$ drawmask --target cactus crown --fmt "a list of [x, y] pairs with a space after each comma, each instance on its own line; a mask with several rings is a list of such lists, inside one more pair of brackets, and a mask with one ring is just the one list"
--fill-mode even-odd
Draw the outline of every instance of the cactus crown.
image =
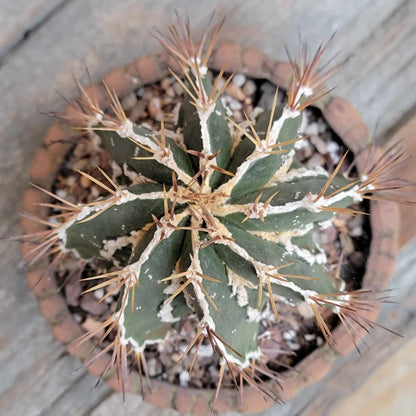
[[[276, 105], [277, 92], [272, 107], [239, 125], [227, 116], [220, 97], [232, 76], [223, 81], [223, 70], [212, 83], [206, 75], [208, 62], [222, 23], [205, 34], [198, 47], [192, 41], [188, 24], [170, 27], [168, 36], [156, 35], [165, 48], [175, 57], [183, 73], [181, 77], [170, 71], [186, 92], [179, 114], [176, 131], [167, 131], [162, 120], [159, 133], [135, 124], [126, 117], [115, 93], [108, 88], [112, 112], [105, 112], [84, 92], [82, 101], [83, 111], [71, 115], [71, 121], [88, 131], [90, 135], [134, 183], [128, 186], [122, 185], [102, 171], [108, 183], [103, 183], [84, 172], [80, 172], [108, 191], [108, 197], [83, 206], [72, 204], [61, 199], [66, 213], [44, 239], [43, 249], [55, 247], [86, 260], [98, 258], [109, 260], [114, 267], [107, 273], [90, 278], [98, 283], [93, 288], [112, 287], [109, 292], [122, 288], [117, 309], [113, 316], [102, 324], [107, 336], [112, 330], [116, 335], [110, 345], [114, 350], [110, 365], [119, 365], [123, 388], [126, 382], [127, 353], [132, 350], [140, 368], [145, 368], [143, 350], [147, 344], [163, 342], [178, 320], [192, 313], [198, 323], [196, 335], [184, 355], [208, 337], [213, 349], [222, 357], [218, 390], [226, 367], [236, 383], [246, 381], [265, 395], [276, 398], [276, 390], [262, 384], [260, 377], [253, 377], [253, 371], [262, 371], [258, 337], [264, 330], [261, 323], [262, 314], [267, 313], [280, 317], [274, 299], [282, 299], [291, 304], [303, 302], [311, 309], [328, 343], [334, 340], [321, 314], [323, 308], [331, 308], [354, 338], [355, 328], [374, 325], [359, 314], [380, 299], [376, 294], [360, 291], [347, 293], [336, 287], [326, 273], [322, 254], [313, 241], [313, 231], [329, 221], [339, 212], [358, 214], [349, 205], [365, 198], [377, 198], [378, 189], [386, 190], [385, 174], [395, 160], [395, 155], [387, 155], [358, 179], [351, 180], [337, 173], [344, 157], [331, 175], [321, 169], [307, 169], [294, 159], [295, 147], [302, 138], [297, 136], [304, 109], [325, 93], [322, 83], [332, 71], [317, 71], [318, 62], [325, 48], [320, 48], [310, 61], [303, 53], [299, 64], [293, 63], [293, 76], [286, 105]], [[82, 336], [83, 342], [98, 333], [98, 329]]]

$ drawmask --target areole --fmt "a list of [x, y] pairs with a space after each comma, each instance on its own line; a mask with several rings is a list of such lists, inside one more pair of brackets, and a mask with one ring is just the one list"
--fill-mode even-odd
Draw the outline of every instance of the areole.
[[[372, 243], [362, 287], [378, 291], [386, 288], [394, 267], [394, 257], [397, 251], [396, 238], [398, 230], [398, 209], [395, 203], [386, 201], [380, 202], [372, 201], [371, 208]], [[57, 339], [68, 346], [69, 353], [85, 362], [90, 361], [93, 342], [76, 347], [70, 344], [84, 332], [73, 319], [52, 277], [46, 276], [38, 281], [47, 265], [46, 261], [40, 261], [30, 266], [27, 274], [29, 285], [38, 300], [41, 312], [50, 323]], [[288, 89], [293, 70], [289, 63], [271, 60], [258, 51], [235, 44], [221, 46], [213, 55], [209, 67], [219, 70], [225, 68], [226, 72], [244, 73], [253, 78], [264, 78], [284, 89]], [[283, 401], [291, 398], [300, 390], [325, 376], [337, 354], [348, 354], [355, 346], [344, 326], [339, 326], [332, 332], [336, 342], [333, 348], [325, 345], [317, 349], [297, 365], [295, 369], [284, 374], [282, 395]], [[320, 104], [323, 115], [332, 128], [354, 153], [358, 169], [363, 167], [372, 148], [368, 131], [357, 111], [347, 102], [340, 98], [328, 96]], [[143, 85], [155, 82], [168, 74], [168, 68], [179, 71], [176, 61], [165, 53], [143, 57], [122, 68], [112, 70], [103, 79], [121, 98]], [[171, 385], [163, 382], [152, 381], [152, 390], [144, 393], [145, 400], [159, 407], [172, 407], [180, 411], [203, 415], [208, 413], [216, 390], [202, 390]], [[50, 190], [58, 169], [70, 146], [63, 141], [72, 132], [63, 124], [56, 124], [49, 129], [41, 147], [35, 155], [31, 170], [31, 182]], [[22, 205], [24, 210], [39, 217], [45, 217], [45, 208], [33, 203], [48, 202], [48, 196], [32, 186], [24, 192]], [[248, 387], [244, 389], [240, 411], [248, 413], [265, 410], [273, 404], [273, 400], [265, 400], [255, 391]], [[222, 412], [238, 409], [239, 395], [235, 390], [222, 389], [216, 404], [216, 410]], [[108, 358], [104, 354], [88, 365], [88, 371], [99, 377], [106, 367]], [[87, 94], [94, 94], [101, 106], [106, 106], [106, 92], [101, 82], [86, 89]], [[42, 224], [31, 222], [23, 217], [22, 224], [25, 234], [45, 230]], [[139, 375], [131, 373], [126, 391], [140, 393]], [[120, 381], [114, 371], [109, 371], [104, 378], [113, 389], [120, 390]], [[33, 247], [28, 244], [22, 244], [23, 255], [27, 254]], [[376, 309], [368, 313], [367, 318], [374, 320], [378, 313]], [[68, 107], [67, 112], [73, 111], [72, 107]]]

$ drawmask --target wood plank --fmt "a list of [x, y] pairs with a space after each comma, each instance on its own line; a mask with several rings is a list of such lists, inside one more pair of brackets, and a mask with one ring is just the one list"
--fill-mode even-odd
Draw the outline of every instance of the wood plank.
[[[0, 291], [0, 319], [1, 323], [0, 332], [0, 366], [1, 370], [0, 385], [0, 413], [9, 416], [19, 416], [25, 414], [33, 416], [46, 415], [51, 404], [62, 412], [50, 414], [71, 415], [70, 406], [80, 410], [93, 407], [108, 394], [109, 387], [104, 384], [92, 394], [95, 378], [87, 373], [84, 369], [74, 372], [80, 368], [81, 363], [66, 354], [65, 349], [53, 336], [50, 326], [40, 314], [36, 302], [28, 290], [23, 268], [16, 264], [15, 259], [19, 259], [20, 251], [17, 244], [0, 244], [0, 252], [2, 276], [2, 287]], [[78, 388], [79, 384], [84, 386], [84, 390]], [[73, 399], [78, 396], [78, 400]], [[69, 411], [64, 412], [65, 408]]]
[[371, 414], [375, 414], [379, 416], [389, 416], [393, 414], [410, 415], [414, 414], [416, 407], [416, 397], [414, 389], [416, 385], [416, 365], [414, 357], [414, 353], [416, 350], [416, 339], [412, 339], [396, 352], [392, 356], [387, 362], [383, 363], [359, 389], [340, 403], [331, 411], [331, 415], [335, 416], [349, 416]]
[[81, 364], [66, 354], [51, 360], [43, 360], [41, 365], [34, 366], [26, 372], [25, 377], [20, 379], [1, 399], [1, 406], [2, 414], [13, 416], [20, 416], [25, 414], [33, 416], [60, 415], [82, 415], [102, 401], [109, 393], [109, 387], [103, 384], [93, 391], [96, 382], [94, 377], [86, 373], [86, 369], [75, 372]]
[[[19, 262], [20, 252], [18, 244], [0, 244], [0, 260], [3, 279], [0, 292], [0, 366], [1, 370], [0, 385], [0, 414], [11, 416], [20, 416], [24, 414], [33, 416], [54, 415], [75, 415], [75, 409], [80, 416], [83, 411], [94, 407], [109, 394], [109, 387], [104, 383], [93, 392], [92, 390], [96, 382], [94, 377], [90, 375], [83, 369], [79, 370], [81, 363], [66, 354], [65, 349], [53, 336], [50, 326], [40, 314], [35, 300], [28, 290], [24, 270]], [[18, 234], [18, 227], [14, 226], [9, 230], [13, 236]]]
[[[0, 224], [0, 236], [19, 234], [19, 219], [16, 209], [20, 203], [20, 194], [27, 181], [29, 163], [51, 120], [39, 115], [39, 111], [62, 110], [65, 105], [55, 92], [55, 87], [68, 97], [74, 97], [76, 93], [72, 77], [73, 73], [86, 82], [84, 64], [88, 67], [95, 81], [113, 67], [124, 64], [138, 56], [160, 48], [146, 32], [156, 24], [159, 28], [172, 17], [175, 9], [190, 16], [196, 27], [206, 20], [213, 9], [224, 10], [223, 3], [217, 0], [196, 7], [193, 0], [162, 0], [156, 3], [131, 0], [120, 2], [113, 0], [90, 1], [72, 0], [20, 45], [0, 70], [0, 189], [0, 217], [8, 219]], [[334, 83], [345, 86], [340, 91], [356, 105], [370, 124], [380, 114], [380, 132], [387, 131], [412, 109], [413, 99], [409, 86], [413, 76], [410, 70], [414, 59], [415, 29], [410, 17], [414, 9], [414, 2], [399, 0], [342, 0], [333, 6], [325, 2], [314, 3], [313, 7], [305, 0], [275, 0], [244, 2], [230, 0], [225, 8], [231, 12], [224, 33], [224, 40], [243, 41], [260, 48], [274, 58], [284, 58], [283, 41], [294, 51], [300, 27], [304, 38], [314, 44], [327, 39], [337, 27], [338, 33], [330, 51], [342, 50], [342, 56], [355, 55], [336, 76]], [[63, 354], [63, 348], [52, 338], [49, 328], [37, 311], [37, 305], [27, 289], [23, 270], [18, 267], [20, 253], [17, 245], [0, 244], [0, 268], [5, 279], [1, 280], [0, 303], [0, 368], [5, 376], [0, 378], [0, 413], [11, 415], [70, 412], [71, 404], [76, 403], [76, 409], [90, 409], [102, 401], [105, 391], [95, 396], [81, 393], [88, 380], [70, 374], [79, 363]], [[312, 401], [316, 391], [311, 395], [304, 395], [296, 400], [305, 406], [304, 397]], [[6, 20], [16, 16], [15, 11], [6, 13]], [[400, 71], [403, 77], [388, 78]], [[22, 16], [20, 23], [28, 21]]]
[[[415, 112], [416, 108], [411, 86], [416, 84], [416, 49], [414, 45], [416, 45], [416, 2], [408, 0], [396, 4], [376, 27], [366, 33], [366, 36], [360, 44], [351, 43], [348, 50], [352, 55], [351, 61], [333, 78], [340, 87], [337, 92], [353, 103], [364, 116], [365, 121], [378, 139], [384, 142], [389, 138], [392, 129], [410, 112]], [[372, 8], [368, 8], [366, 17], [360, 17], [361, 22], [371, 22], [372, 18], [370, 14], [376, 11]], [[378, 6], [385, 7], [384, 3]], [[348, 38], [344, 36], [344, 41]]]
[[[0, 334], [1, 344], [0, 353], [1, 371], [8, 377], [0, 377], [0, 394], [4, 394], [24, 379], [28, 371], [37, 371], [37, 366], [41, 367], [48, 364], [49, 360], [55, 360], [64, 352], [64, 348], [54, 339], [49, 326], [40, 314], [36, 303], [28, 290], [24, 270], [20, 263], [20, 249], [17, 243], [1, 244], [0, 245], [0, 268], [2, 272], [2, 287], [0, 291]], [[9, 229], [10, 235], [18, 235], [19, 229], [15, 223], [13, 227]], [[0, 404], [4, 403], [1, 395]], [[8, 218], [12, 217], [9, 211]], [[7, 235], [3, 231], [2, 236]]]
[[[377, 0], [356, 2], [338, 2], [338, 7], [329, 7], [327, 2], [317, 2], [311, 7], [305, 7], [305, 1], [292, 1], [289, 8], [280, 1], [264, 13], [270, 12], [270, 16], [275, 15], [277, 19], [259, 19], [257, 11], [240, 8], [231, 17], [235, 30], [227, 35], [231, 40], [236, 33], [247, 43], [252, 44], [271, 56], [280, 59], [285, 57], [283, 41], [290, 51], [296, 52], [298, 43], [297, 32], [313, 46], [326, 41], [336, 30], [336, 34], [328, 50], [328, 56], [339, 54], [335, 62], [347, 61], [329, 81], [329, 86], [336, 86], [335, 93], [347, 99], [359, 110], [370, 129], [381, 142], [385, 142], [389, 137], [391, 128], [401, 122], [403, 116], [410, 111], [416, 111], [411, 85], [415, 85], [416, 43], [416, 2], [409, 0], [390, 1]], [[241, 31], [241, 24], [246, 24], [247, 34], [243, 33], [245, 28]], [[251, 24], [245, 23], [244, 19], [249, 16]], [[274, 42], [264, 40], [271, 38]]]
[[[86, 374], [72, 385], [53, 403], [47, 402], [47, 408], [39, 415], [44, 416], [85, 416], [90, 415], [96, 406], [106, 401], [107, 398], [112, 395], [112, 389], [105, 383], [100, 383], [95, 389], [96, 379], [91, 374]], [[118, 402], [119, 407], [118, 411], [110, 414], [118, 414], [123, 405], [122, 400]]]
[[66, 0], [32, 0], [29, 2], [25, 0], [2, 0], [0, 3], [0, 65], [7, 55], [18, 43], [22, 41], [37, 27]]
[[104, 416], [120, 414], [120, 409], [123, 409], [122, 416], [178, 416], [182, 414], [171, 409], [163, 409], [157, 408], [147, 403], [143, 402], [140, 396], [129, 394], [127, 394], [125, 403], [123, 405], [123, 399], [121, 394], [114, 393], [105, 400], [95, 409], [88, 416]]

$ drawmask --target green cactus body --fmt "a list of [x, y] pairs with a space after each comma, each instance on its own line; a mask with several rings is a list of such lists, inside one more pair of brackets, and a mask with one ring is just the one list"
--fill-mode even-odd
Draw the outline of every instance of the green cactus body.
[[[119, 124], [110, 128], [108, 121], [98, 120], [89, 126], [91, 133], [99, 137], [101, 145], [122, 169], [129, 169], [144, 178], [144, 183], [116, 189], [112, 196], [84, 209], [60, 231], [65, 249], [74, 251], [84, 259], [103, 257], [121, 268], [117, 277], [123, 281], [125, 301], [121, 302], [118, 314], [122, 338], [140, 352], [147, 343], [163, 341], [174, 322], [187, 314], [194, 313], [199, 321], [200, 328], [208, 328], [216, 334], [216, 346], [223, 357], [243, 368], [260, 354], [256, 339], [261, 331], [261, 315], [268, 307], [267, 297], [274, 304], [273, 296], [288, 296], [289, 303], [310, 302], [314, 296], [337, 292], [323, 267], [324, 257], [314, 246], [304, 244], [315, 228], [332, 219], [335, 213], [330, 207], [343, 208], [362, 199], [357, 186], [341, 176], [329, 180], [329, 175], [321, 170], [309, 170], [293, 162], [295, 145], [302, 116], [301, 111], [288, 105], [270, 109], [260, 114], [255, 122], [248, 121], [240, 143], [232, 153], [232, 136], [236, 127], [225, 117], [225, 110], [206, 74], [206, 68], [194, 64], [189, 70], [186, 96], [180, 114], [176, 141], [167, 138], [164, 126], [159, 134], [122, 117]], [[123, 261], [116, 256], [120, 251], [124, 253]], [[317, 196], [325, 188], [326, 198]]]
[[328, 305], [346, 321], [356, 295], [342, 293], [332, 282], [325, 270], [325, 257], [313, 242], [313, 231], [327, 224], [338, 211], [356, 213], [348, 208], [354, 202], [361, 201], [373, 187], [367, 176], [353, 181], [335, 172], [331, 175], [322, 169], [308, 169], [293, 159], [303, 108], [315, 99], [319, 92], [309, 88], [306, 72], [311, 72], [316, 62], [300, 69], [295, 66], [287, 105], [276, 105], [276, 95], [272, 108], [264, 110], [257, 118], [238, 125], [227, 117], [221, 99], [220, 76], [211, 83], [206, 74], [209, 55], [198, 56], [191, 40], [185, 38], [184, 45], [175, 47], [175, 41], [162, 41], [183, 65], [184, 79], [175, 76], [186, 92], [175, 131], [167, 132], [162, 122], [160, 133], [135, 124], [126, 118], [116, 97], [110, 94], [115, 115], [109, 116], [89, 101], [87, 129], [125, 174], [130, 173], [140, 179], [140, 183], [124, 186], [109, 178], [109, 197], [80, 208], [56, 230], [62, 250], [74, 253], [83, 259], [104, 258], [118, 269], [90, 279], [104, 280], [96, 288], [115, 283], [122, 290], [117, 310], [111, 320], [118, 331], [121, 345], [128, 346], [140, 355], [147, 344], [163, 342], [181, 318], [193, 315], [198, 323], [197, 334], [188, 351], [200, 337], [208, 336], [213, 347], [231, 367], [243, 372], [261, 355], [257, 339], [264, 331], [262, 316], [268, 315], [271, 320], [279, 318], [275, 298], [294, 305], [302, 302], [310, 306], [329, 343], [332, 338], [317, 309]]

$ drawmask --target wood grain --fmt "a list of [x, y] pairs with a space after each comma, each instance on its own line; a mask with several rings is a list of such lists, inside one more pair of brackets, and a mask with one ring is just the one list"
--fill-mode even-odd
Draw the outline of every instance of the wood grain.
[[[52, 120], [40, 115], [40, 111], [63, 110], [65, 103], [56, 93], [55, 88], [68, 98], [76, 96], [73, 75], [87, 83], [85, 65], [90, 70], [93, 80], [97, 80], [113, 67], [122, 65], [141, 55], [161, 48], [147, 33], [154, 25], [160, 27], [172, 18], [174, 10], [189, 16], [197, 29], [207, 19], [213, 9], [228, 12], [227, 24], [224, 30], [223, 41], [239, 41], [259, 48], [273, 58], [285, 59], [284, 42], [291, 51], [296, 51], [299, 31], [313, 46], [326, 39], [337, 29], [337, 34], [330, 48], [330, 54], [340, 52], [339, 60], [350, 58], [333, 79], [333, 85], [339, 85], [337, 92], [354, 103], [372, 130], [379, 119], [378, 136], [385, 139], [390, 132], [398, 129], [414, 110], [414, 92], [411, 86], [415, 84], [416, 2], [409, 0], [350, 0], [311, 2], [307, 0], [269, 0], [245, 2], [231, 0], [225, 4], [217, 0], [196, 5], [194, 0], [123, 0], [73, 0], [66, 1], [8, 56], [0, 71], [0, 183], [0, 236], [19, 235], [19, 200], [27, 182], [30, 160]], [[80, 364], [66, 355], [62, 346], [53, 339], [50, 329], [39, 314], [35, 300], [28, 290], [17, 244], [1, 242], [0, 247], [1, 286], [0, 291], [0, 413], [10, 416], [66, 415], [109, 414], [111, 409], [119, 408], [119, 414], [131, 415], [129, 403], [123, 409], [119, 395], [111, 394], [105, 384], [92, 393], [94, 379], [83, 372], [72, 373]], [[324, 408], [327, 414], [361, 386], [382, 363], [392, 357], [396, 348], [405, 351], [407, 340], [416, 337], [408, 328], [415, 327], [413, 306], [415, 287], [408, 274], [416, 272], [414, 256], [416, 241], [412, 240], [407, 251], [402, 252], [396, 284], [400, 289], [400, 308], [386, 310], [380, 321], [408, 333], [406, 340], [392, 338], [383, 332], [375, 332], [368, 342], [378, 347], [363, 353], [363, 357], [351, 356], [340, 360], [327, 378], [278, 409], [281, 415], [314, 414]], [[53, 0], [35, 0], [29, 3], [18, 0], [2, 0], [0, 18], [0, 49], [11, 42], [44, 8], [53, 4]], [[153, 410], [132, 399], [133, 412], [169, 415], [174, 412]]]
[[381, 365], [361, 387], [351, 395], [335, 406], [330, 415], [345, 416], [349, 416], [369, 414], [376, 414], [379, 416], [386, 416], [394, 414], [412, 414], [416, 408], [416, 397], [414, 393], [414, 388], [416, 385], [416, 362], [414, 356], [414, 351], [416, 351], [416, 339], [412, 339], [403, 346], [397, 351], [394, 351], [385, 363]]
[[51, 15], [58, 10], [61, 5], [68, 0], [32, 0], [29, 2], [25, 0], [17, 0], [13, 1], [0, 1], [0, 66], [4, 61], [20, 43], [25, 41], [25, 39]]

